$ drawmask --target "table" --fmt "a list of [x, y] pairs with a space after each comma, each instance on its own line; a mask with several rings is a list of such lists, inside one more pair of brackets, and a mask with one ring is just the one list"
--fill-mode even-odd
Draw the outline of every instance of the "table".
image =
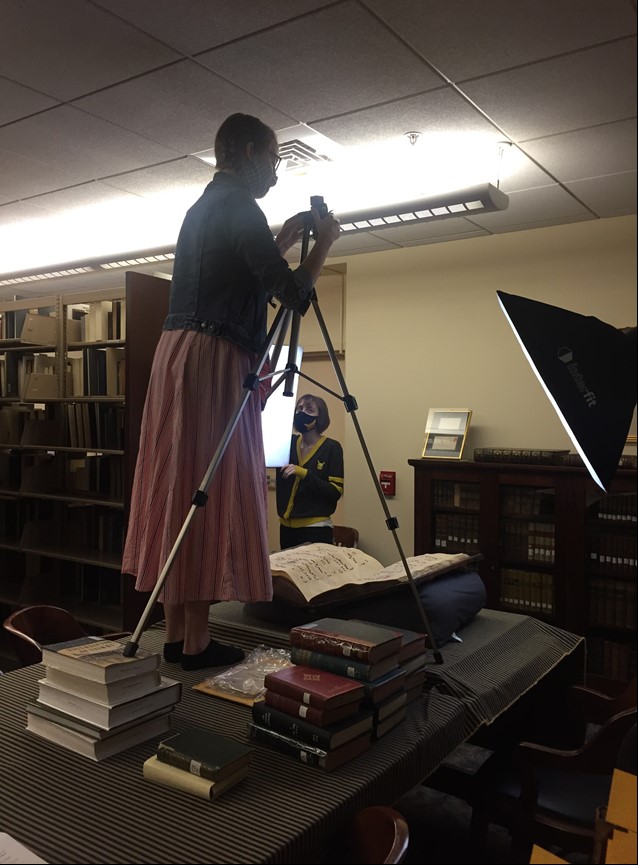
[[[431, 774], [451, 751], [491, 719], [488, 714], [504, 711], [537, 675], [539, 680], [582, 647], [582, 638], [544, 626], [545, 638], [521, 671], [506, 670], [500, 652], [509, 635], [540, 632], [528, 617], [484, 611], [463, 632], [464, 643], [444, 648], [445, 665], [436, 665], [436, 682], [426, 695], [409, 706], [405, 721], [372, 746], [369, 751], [330, 774], [305, 765], [256, 744], [249, 778], [212, 803], [143, 780], [142, 764], [157, 748], [153, 740], [97, 764], [25, 732], [25, 704], [37, 695], [37, 681], [45, 671], [40, 664], [0, 676], [0, 831], [6, 831], [50, 863], [198, 863], [319, 862], [331, 837], [348, 824], [359, 809], [372, 804], [390, 804]], [[191, 690], [206, 677], [207, 670], [187, 674], [178, 666], [162, 664], [163, 674], [183, 681], [183, 696], [173, 714], [175, 731], [199, 725], [244, 742], [250, 709]], [[285, 645], [285, 632], [243, 615], [240, 603], [213, 606], [210, 619], [217, 638], [234, 640], [248, 650], [257, 645]], [[160, 652], [164, 631], [156, 625], [142, 636], [141, 647]], [[504, 682], [491, 689], [484, 683], [503, 674]], [[473, 677], [474, 684], [463, 694], [467, 677]]]

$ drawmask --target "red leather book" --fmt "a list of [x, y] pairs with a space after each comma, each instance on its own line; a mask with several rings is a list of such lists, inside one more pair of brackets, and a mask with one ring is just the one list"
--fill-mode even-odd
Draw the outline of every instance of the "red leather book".
[[382, 627], [372, 623], [355, 620], [347, 620], [332, 618], [325, 618], [292, 628], [290, 632], [290, 644], [294, 647], [345, 658], [367, 664], [374, 664], [392, 655], [397, 655], [401, 649], [403, 634], [399, 631], [393, 631], [386, 626]]
[[297, 700], [266, 690], [264, 697], [266, 704], [282, 712], [306, 721], [310, 724], [323, 728], [355, 715], [360, 711], [360, 701], [352, 702], [338, 706], [321, 709], [309, 706]]
[[365, 693], [363, 685], [346, 677], [324, 670], [301, 665], [297, 665], [278, 670], [265, 676], [264, 683], [266, 689], [290, 698], [311, 707], [322, 709], [335, 707], [360, 701]]

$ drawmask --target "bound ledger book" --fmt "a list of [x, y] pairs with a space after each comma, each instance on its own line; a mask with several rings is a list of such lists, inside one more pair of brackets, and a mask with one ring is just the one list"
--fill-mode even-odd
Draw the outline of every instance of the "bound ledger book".
[[[387, 567], [358, 548], [339, 547], [331, 544], [307, 544], [271, 554], [270, 561], [273, 578], [274, 598], [295, 606], [318, 605], [345, 601], [374, 593], [383, 593], [407, 584], [408, 580], [403, 563], [400, 561]], [[430, 553], [406, 558], [412, 578], [417, 582], [429, 580], [447, 572], [461, 568], [480, 559], [481, 555]]]
[[402, 642], [402, 634], [387, 627], [379, 627], [372, 623], [332, 618], [323, 618], [305, 625], [293, 627], [290, 632], [290, 645], [296, 648], [307, 649], [372, 664], [376, 663], [392, 655], [398, 655]]
[[109, 683], [159, 668], [160, 656], [139, 648], [135, 656], [126, 658], [123, 654], [124, 644], [117, 641], [105, 640], [99, 637], [86, 636], [74, 640], [43, 646], [42, 662], [46, 666], [97, 682]]

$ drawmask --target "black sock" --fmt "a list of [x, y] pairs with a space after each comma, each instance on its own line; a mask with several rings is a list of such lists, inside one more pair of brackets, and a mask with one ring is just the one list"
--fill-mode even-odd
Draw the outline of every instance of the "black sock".
[[184, 640], [174, 642], [164, 643], [163, 654], [164, 660], [169, 663], [180, 663], [182, 659]]
[[223, 644], [211, 639], [210, 643], [206, 649], [200, 653], [195, 655], [187, 654], [182, 654], [182, 668], [185, 670], [196, 670], [208, 667], [224, 666], [236, 663], [244, 658], [244, 652], [238, 646]]

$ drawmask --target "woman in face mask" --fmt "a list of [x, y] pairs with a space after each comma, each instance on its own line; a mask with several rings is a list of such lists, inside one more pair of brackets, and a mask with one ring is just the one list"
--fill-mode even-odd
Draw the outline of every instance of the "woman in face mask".
[[[278, 147], [274, 131], [254, 116], [233, 113], [220, 127], [215, 140], [217, 173], [185, 216], [177, 241], [167, 319], [154, 358], [145, 405], [122, 570], [135, 576], [138, 591], [152, 591], [189, 511], [193, 495], [203, 479], [217, 447], [245, 393], [243, 384], [266, 340], [267, 300], [274, 296], [286, 307], [303, 311], [339, 228], [336, 218], [313, 211], [317, 239], [303, 263], [293, 271], [282, 256], [303, 235], [304, 221], [302, 213], [288, 220], [275, 240], [257, 203], [277, 181]], [[164, 604], [166, 627], [164, 658], [189, 670], [232, 664], [243, 657], [242, 649], [211, 640], [208, 618], [210, 603], [223, 600], [266, 601], [273, 598], [267, 532], [267, 487], [260, 418], [260, 393], [252, 391], [208, 488], [208, 502], [192, 519], [158, 599]]]
[[307, 393], [297, 401], [294, 418], [294, 427], [298, 434], [292, 436], [289, 464], [282, 467], [277, 474], [276, 491], [278, 512], [280, 520], [280, 547], [284, 549], [308, 542], [333, 543], [333, 525], [331, 517], [343, 492], [344, 475], [343, 452], [340, 443], [323, 435], [330, 422], [329, 414], [325, 401], [319, 397]]

